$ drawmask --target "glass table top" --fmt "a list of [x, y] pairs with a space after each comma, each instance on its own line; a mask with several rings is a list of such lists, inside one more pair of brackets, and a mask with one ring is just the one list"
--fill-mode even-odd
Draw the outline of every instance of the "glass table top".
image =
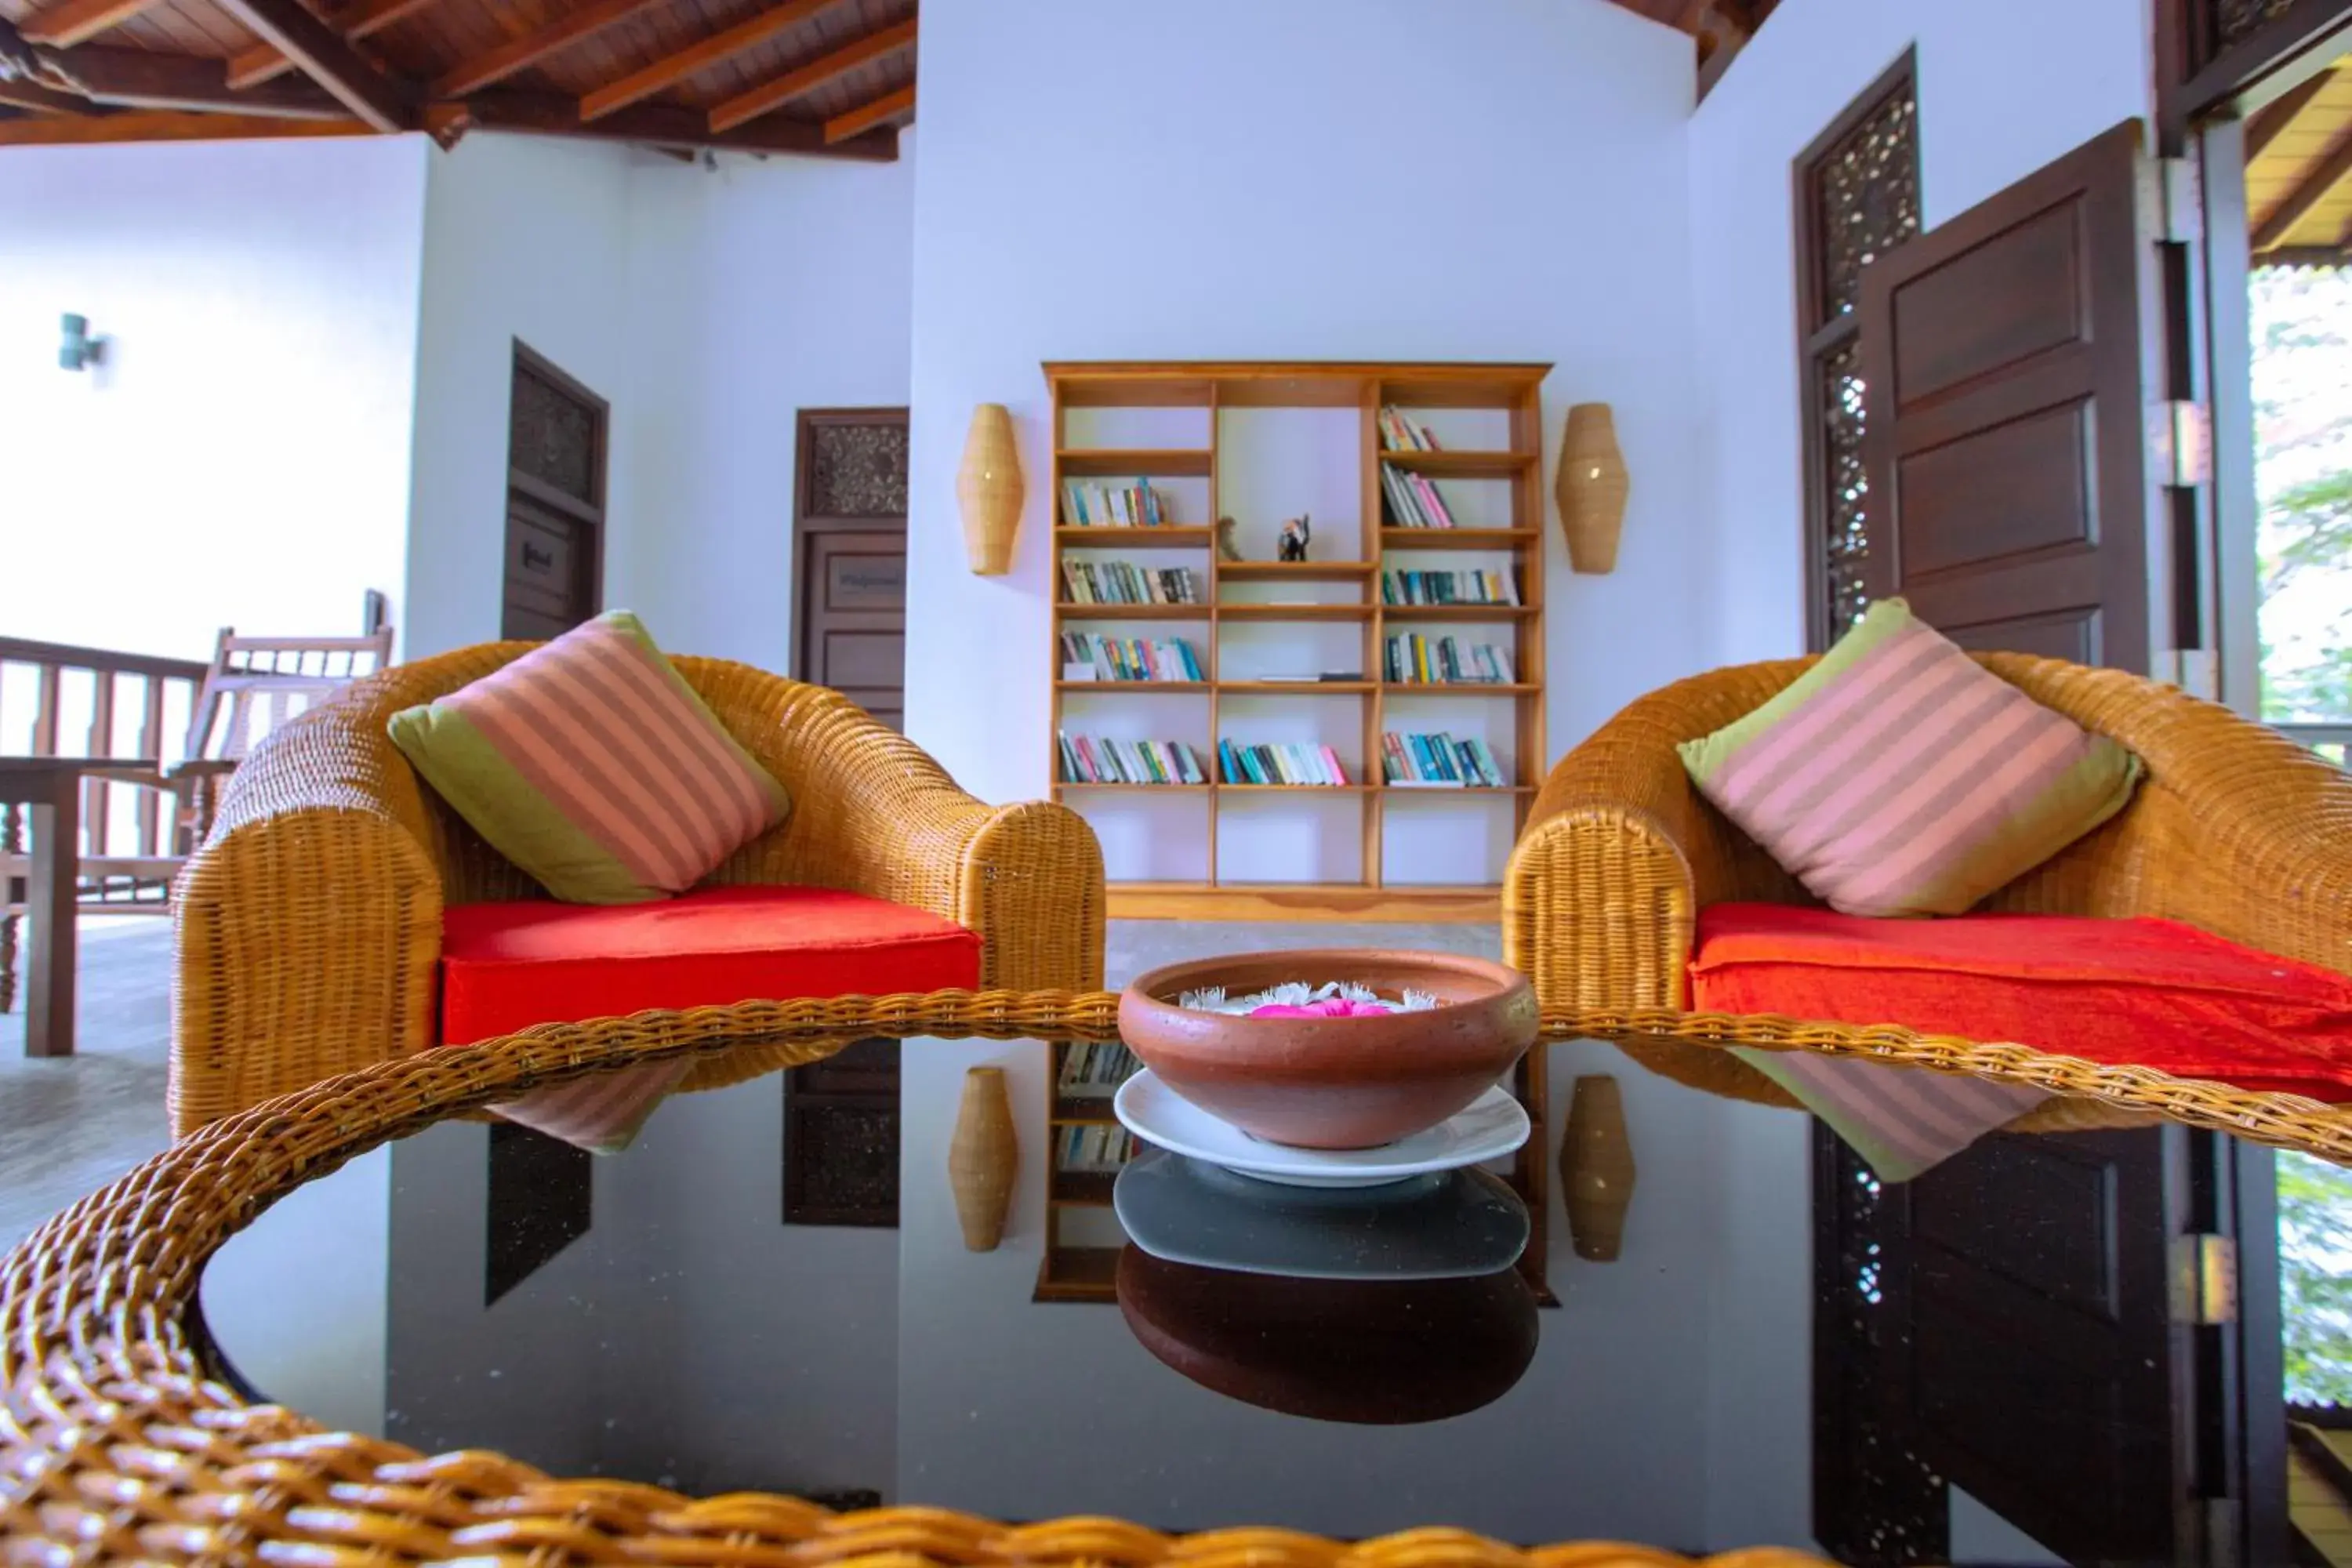
[[[1349, 1539], [1442, 1523], [1518, 1543], [1607, 1537], [1695, 1552], [1778, 1543], [1857, 1563], [2287, 1562], [2305, 1496], [2336, 1415], [2310, 1405], [2351, 1359], [2305, 1245], [2286, 1248], [2292, 1309], [2281, 1313], [2280, 1208], [2270, 1152], [2175, 1126], [1990, 1139], [1909, 1184], [1881, 1184], [1811, 1118], [1687, 1089], [1591, 1041], [1550, 1046], [1539, 1160], [1335, 1193], [1280, 1188], [1146, 1149], [1112, 1177], [1055, 1174], [1071, 1140], [1044, 1042], [868, 1042], [834, 1064], [671, 1098], [623, 1154], [594, 1157], [513, 1126], [448, 1122], [370, 1154], [290, 1195], [228, 1244], [205, 1275], [200, 1334], [221, 1373], [251, 1394], [426, 1451], [495, 1447], [557, 1475], [620, 1477], [704, 1495], [749, 1488], [845, 1506], [928, 1503], [1012, 1521], [1104, 1513], [1170, 1531], [1267, 1523]], [[949, 1183], [948, 1152], [968, 1067], [1005, 1068], [1021, 1152], [1002, 1244], [968, 1250]], [[1591, 1198], [1594, 1144], [1569, 1131], [1580, 1079], [1615, 1080], [1633, 1168], [1628, 1202], [1569, 1213], [1563, 1188]], [[2339, 1173], [2281, 1156], [2323, 1189]]]

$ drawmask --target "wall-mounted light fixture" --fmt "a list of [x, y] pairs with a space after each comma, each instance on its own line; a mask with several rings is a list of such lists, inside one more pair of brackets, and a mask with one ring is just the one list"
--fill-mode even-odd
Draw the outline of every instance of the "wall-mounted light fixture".
[[992, 403], [976, 405], [956, 484], [972, 573], [996, 576], [1011, 571], [1017, 528], [1024, 499], [1024, 489], [1012, 423], [1005, 405]]
[[1629, 472], [1617, 441], [1611, 405], [1596, 403], [1574, 405], [1568, 412], [1556, 477], [1556, 495], [1573, 570], [1580, 574], [1608, 574], [1613, 570], [1630, 489]]
[[79, 372], [94, 363], [103, 363], [107, 339], [89, 334], [87, 318], [79, 314], [67, 313], [61, 317], [62, 338], [58, 356], [59, 367], [70, 372]]

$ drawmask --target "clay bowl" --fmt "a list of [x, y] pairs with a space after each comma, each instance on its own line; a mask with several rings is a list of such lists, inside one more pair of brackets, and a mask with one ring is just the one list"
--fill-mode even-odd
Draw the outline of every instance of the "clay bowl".
[[[1137, 1057], [1176, 1092], [1211, 1113], [1268, 1142], [1310, 1149], [1355, 1149], [1380, 1146], [1436, 1125], [1463, 1110], [1513, 1067], [1538, 1037], [1538, 1005], [1525, 976], [1491, 961], [1439, 953], [1363, 949], [1251, 953], [1171, 965], [1137, 978], [1122, 994], [1118, 1014], [1122, 1038]], [[1323, 1018], [1256, 1018], [1181, 1008], [1176, 999], [1184, 993], [1216, 986], [1237, 997], [1291, 982], [1358, 981], [1387, 998], [1411, 988], [1437, 997], [1435, 1009], [1381, 1016]]]
[[1515, 1268], [1475, 1278], [1420, 1281], [1306, 1279], [1227, 1272], [1159, 1259], [1130, 1244], [1120, 1254], [1115, 1279], [1116, 1297], [1130, 1331], [1153, 1356], [1187, 1378], [1226, 1397], [1280, 1413], [1329, 1422], [1368, 1425], [1403, 1425], [1446, 1420], [1488, 1405], [1514, 1387], [1530, 1364], [1539, 1336], [1536, 1297]]

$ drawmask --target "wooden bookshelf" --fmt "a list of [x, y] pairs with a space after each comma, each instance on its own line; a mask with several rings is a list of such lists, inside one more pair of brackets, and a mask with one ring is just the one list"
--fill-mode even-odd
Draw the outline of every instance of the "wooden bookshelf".
[[[1206, 785], [1127, 786], [1056, 783], [1055, 799], [1111, 803], [1156, 791], [1199, 805], [1206, 875], [1188, 880], [1112, 880], [1109, 913], [1149, 918], [1494, 919], [1499, 915], [1499, 862], [1485, 868], [1489, 880], [1438, 887], [1391, 876], [1381, 862], [1391, 802], [1411, 794], [1421, 815], [1446, 797], [1478, 811], [1508, 798], [1516, 837], [1545, 765], [1541, 390], [1544, 364], [1221, 363], [1049, 363], [1044, 366], [1054, 405], [1052, 733], [1111, 731], [1193, 744], [1212, 782]], [[1308, 562], [1219, 560], [1215, 528], [1235, 465], [1264, 452], [1230, 450], [1225, 416], [1234, 410], [1353, 410], [1359, 513], [1350, 520], [1318, 517]], [[1355, 703], [1361, 723], [1341, 727], [1357, 740], [1346, 787], [1240, 785], [1221, 782], [1215, 752], [1234, 700], [1279, 698]], [[1240, 880], [1219, 868], [1221, 804], [1247, 802], [1254, 816], [1271, 810], [1333, 811], [1332, 801], [1354, 802], [1361, 829], [1360, 875], [1352, 880], [1275, 883]], [[1383, 782], [1380, 739], [1386, 731], [1459, 727], [1413, 721], [1414, 708], [1430, 698], [1510, 704], [1508, 782], [1503, 788], [1392, 789]], [[1200, 683], [1071, 682], [1061, 679], [1060, 642], [1065, 630], [1102, 630], [1121, 621], [1174, 623], [1116, 636], [1205, 637], [1196, 649], [1210, 678]], [[1223, 628], [1286, 626], [1328, 637], [1359, 637], [1360, 680], [1277, 682], [1222, 671]], [[1401, 629], [1498, 643], [1512, 651], [1517, 679], [1507, 683], [1415, 684], [1382, 679], [1384, 639]], [[1382, 605], [1381, 569], [1420, 570], [1408, 552], [1458, 552], [1481, 568], [1515, 574], [1521, 604]], [[1198, 605], [1083, 605], [1066, 602], [1061, 567], [1071, 559], [1190, 568], [1205, 600]], [[1467, 527], [1398, 527], [1380, 477], [1382, 463], [1439, 481], [1502, 487], [1508, 500]], [[1065, 481], [1190, 486], [1171, 526], [1078, 527], [1065, 500]], [[1387, 450], [1378, 412], [1389, 404], [1406, 411], [1469, 411], [1496, 436], [1489, 445], [1437, 450]], [[1181, 411], [1200, 432], [1193, 439], [1092, 440], [1088, 421], [1103, 411]], [[1206, 696], [1207, 729], [1200, 731], [1199, 710], [1128, 704], [1128, 698]], [[1089, 704], [1074, 721], [1066, 706], [1075, 700]]]

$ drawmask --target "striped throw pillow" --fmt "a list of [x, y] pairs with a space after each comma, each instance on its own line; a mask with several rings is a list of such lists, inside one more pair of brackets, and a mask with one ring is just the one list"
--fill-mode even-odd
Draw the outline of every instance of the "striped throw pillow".
[[2115, 816], [2126, 804], [2142, 771], [2138, 758], [2111, 739], [2093, 734], [2011, 687], [1892, 599], [1878, 603], [1811, 670], [1757, 710], [1722, 730], [1678, 748], [1698, 789], [1811, 891], [1841, 912], [1868, 916], [1956, 915]]
[[591, 620], [446, 698], [397, 713], [389, 722], [391, 739], [436, 792], [496, 849], [564, 901], [601, 904], [639, 903], [684, 891], [785, 815], [790, 804], [782, 784], [735, 742], [629, 612], [614, 610]]

